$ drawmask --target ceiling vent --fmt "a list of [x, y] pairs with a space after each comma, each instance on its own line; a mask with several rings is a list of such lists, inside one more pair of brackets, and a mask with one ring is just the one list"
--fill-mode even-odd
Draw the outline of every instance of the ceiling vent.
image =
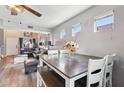
[[26, 26], [30, 29], [33, 29], [33, 26]]

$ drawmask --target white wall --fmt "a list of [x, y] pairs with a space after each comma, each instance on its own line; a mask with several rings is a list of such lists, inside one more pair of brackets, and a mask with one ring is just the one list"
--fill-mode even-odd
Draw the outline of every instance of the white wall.
[[12, 55], [18, 55], [19, 53], [18, 49], [19, 50], [18, 48], [19, 44], [19, 39], [16, 37], [7, 37], [6, 40], [6, 54], [7, 56]]
[[[72, 25], [74, 25], [78, 23], [81, 23], [82, 29], [81, 33], [78, 35], [77, 42], [79, 44], [80, 48], [78, 52], [83, 54], [87, 54], [99, 56], [106, 56], [104, 55], [109, 54], [115, 53], [117, 54], [116, 61], [114, 65], [113, 74], [113, 86], [124, 86], [124, 50], [124, 6], [96, 6], [92, 8], [91, 8], [77, 16], [76, 16], [73, 18], [54, 28], [51, 30], [53, 30], [53, 34], [54, 38], [59, 39], [60, 33], [61, 30], [64, 29], [66, 30], [67, 34], [63, 41], [73, 40], [72, 39], [71, 35], [71, 31]], [[114, 31], [110, 32], [102, 32], [94, 33], [94, 17], [109, 10], [114, 10], [115, 22], [114, 27]], [[62, 45], [58, 47], [62, 47]]]

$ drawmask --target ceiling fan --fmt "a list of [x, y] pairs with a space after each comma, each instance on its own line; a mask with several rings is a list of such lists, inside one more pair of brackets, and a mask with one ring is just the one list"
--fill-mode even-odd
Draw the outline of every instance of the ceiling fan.
[[38, 17], [41, 17], [42, 15], [42, 14], [38, 12], [26, 5], [8, 5], [8, 9], [10, 9], [11, 13], [11, 15], [17, 15], [19, 13], [24, 11], [25, 10], [26, 10], [35, 15]]

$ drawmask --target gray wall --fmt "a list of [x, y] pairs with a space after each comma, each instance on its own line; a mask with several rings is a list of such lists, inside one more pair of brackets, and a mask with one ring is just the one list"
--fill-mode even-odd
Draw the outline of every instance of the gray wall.
[[[82, 28], [82, 30], [80, 34], [79, 33], [76, 39], [77, 39], [77, 43], [79, 44], [80, 48], [78, 52], [78, 53], [94, 55], [99, 56], [106, 56], [104, 55], [109, 54], [115, 53], [117, 54], [116, 61], [114, 65], [113, 72], [113, 86], [124, 86], [124, 6], [95, 6], [80, 14], [58, 26], [52, 29], [53, 30], [53, 34], [54, 38], [59, 39], [61, 29], [65, 29], [67, 34], [63, 40], [61, 41], [64, 41], [73, 40], [72, 36], [71, 38], [71, 31], [72, 25], [74, 25], [80, 22], [81, 22]], [[107, 11], [111, 10], [112, 9], [114, 10], [115, 22], [114, 27], [114, 31], [110, 32], [102, 32], [94, 33], [94, 17], [98, 15]], [[64, 44], [61, 44], [61, 48], [62, 46]]]
[[4, 49], [3, 51], [4, 47], [4, 30], [2, 29], [0, 29], [0, 46], [2, 50], [1, 49], [1, 54], [4, 55]]
[[2, 33], [4, 33], [2, 28], [1, 30], [0, 28], [0, 47], [2, 45], [4, 37], [3, 39], [3, 36], [4, 34]]

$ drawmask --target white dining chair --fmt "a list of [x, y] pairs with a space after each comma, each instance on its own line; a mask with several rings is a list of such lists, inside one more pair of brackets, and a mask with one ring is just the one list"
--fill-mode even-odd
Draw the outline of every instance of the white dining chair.
[[54, 55], [58, 54], [58, 50], [48, 50], [48, 55]]
[[106, 55], [104, 58], [106, 59], [105, 66], [104, 76], [103, 81], [103, 86], [106, 87], [112, 87], [112, 72], [114, 61], [114, 57], [117, 55], [113, 54], [111, 55]]
[[105, 63], [105, 58], [101, 59], [96, 59], [98, 60], [89, 59], [88, 68], [87, 81], [87, 87], [97, 87], [95, 86], [100, 87], [102, 87], [103, 78]]

